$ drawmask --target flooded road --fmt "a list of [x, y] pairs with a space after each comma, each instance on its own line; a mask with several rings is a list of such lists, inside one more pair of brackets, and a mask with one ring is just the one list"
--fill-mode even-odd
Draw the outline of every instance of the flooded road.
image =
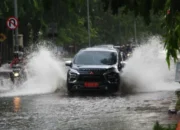
[[[158, 47], [160, 40], [153, 38], [147, 44], [137, 48], [129, 59], [125, 67], [121, 76], [125, 83], [124, 87], [127, 93], [131, 93], [131, 91], [136, 94], [132, 94], [124, 96], [92, 95], [86, 96], [78, 95], [74, 97], [68, 97], [66, 94], [66, 88], [64, 84], [66, 80], [66, 69], [64, 61], [60, 58], [55, 57], [52, 52], [45, 48], [39, 48], [41, 49], [37, 52], [31, 54], [27, 65], [28, 80], [6, 93], [0, 93], [0, 130], [152, 130], [154, 123], [158, 120], [162, 125], [176, 122], [169, 118], [168, 113], [168, 108], [174, 95], [174, 91], [179, 88], [179, 84], [174, 82], [175, 69], [175, 65], [171, 64], [172, 69], [168, 69], [166, 61], [164, 60], [166, 56], [162, 48], [162, 46]], [[8, 88], [7, 84], [0, 86], [0, 90], [4, 90], [4, 88]]]
[[157, 120], [164, 124], [173, 122], [168, 118], [167, 111], [173, 96], [173, 92], [156, 92], [154, 93], [141, 93], [132, 95], [122, 96], [104, 96], [100, 95], [92, 96], [83, 96], [69, 97], [65, 95], [58, 93], [43, 95], [30, 96], [18, 97], [12, 97], [0, 98], [0, 129], [3, 130], [152, 130], [153, 125]]

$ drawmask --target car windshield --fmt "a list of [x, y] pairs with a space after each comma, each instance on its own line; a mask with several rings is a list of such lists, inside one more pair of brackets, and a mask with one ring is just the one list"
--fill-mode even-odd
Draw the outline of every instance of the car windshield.
[[83, 51], [79, 53], [78, 53], [74, 60], [74, 63], [80, 65], [112, 65], [116, 64], [117, 60], [117, 53], [108, 51]]

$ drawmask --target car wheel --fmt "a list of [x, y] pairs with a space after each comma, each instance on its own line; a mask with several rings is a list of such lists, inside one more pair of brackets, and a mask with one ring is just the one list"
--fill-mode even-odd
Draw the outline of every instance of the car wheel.
[[111, 93], [115, 93], [119, 91], [119, 85], [116, 85], [112, 87], [109, 91]]
[[116, 85], [114, 88], [114, 93], [119, 91], [119, 85]]
[[67, 92], [68, 96], [73, 96], [74, 95], [74, 91], [72, 90], [71, 85], [67, 83]]
[[70, 90], [67, 91], [68, 96], [74, 96], [74, 91]]

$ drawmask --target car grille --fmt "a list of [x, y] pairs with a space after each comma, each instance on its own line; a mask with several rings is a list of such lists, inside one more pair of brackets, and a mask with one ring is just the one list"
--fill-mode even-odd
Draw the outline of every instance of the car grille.
[[[107, 69], [97, 69], [99, 68], [94, 69], [90, 68], [90, 69], [87, 68], [83, 69], [85, 68], [79, 70], [80, 74], [78, 78], [78, 81], [92, 81], [101, 82], [105, 80], [104, 76], [103, 75], [106, 70]], [[94, 74], [91, 74], [92, 73]]]
[[96, 81], [101, 82], [105, 80], [104, 76], [102, 75], [91, 75], [93, 76], [89, 75], [80, 75], [78, 79], [78, 81]]
[[79, 72], [83, 74], [90, 74], [90, 72], [92, 72], [96, 75], [102, 75], [105, 71], [106, 73], [106, 69], [80, 69]]

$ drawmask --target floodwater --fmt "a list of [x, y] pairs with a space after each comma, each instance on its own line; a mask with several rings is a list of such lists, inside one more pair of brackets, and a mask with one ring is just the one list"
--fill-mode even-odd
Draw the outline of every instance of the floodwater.
[[96, 95], [69, 97], [65, 95], [61, 95], [59, 92], [51, 94], [30, 96], [14, 97], [6, 97], [0, 99], [0, 129], [3, 130], [111, 130], [152, 130], [153, 126], [156, 121], [160, 121], [161, 124], [175, 123], [175, 121], [171, 120], [168, 115], [167, 112], [169, 106], [172, 98], [174, 96], [174, 92], [164, 92], [142, 93], [123, 96], [125, 97], [118, 96]]

